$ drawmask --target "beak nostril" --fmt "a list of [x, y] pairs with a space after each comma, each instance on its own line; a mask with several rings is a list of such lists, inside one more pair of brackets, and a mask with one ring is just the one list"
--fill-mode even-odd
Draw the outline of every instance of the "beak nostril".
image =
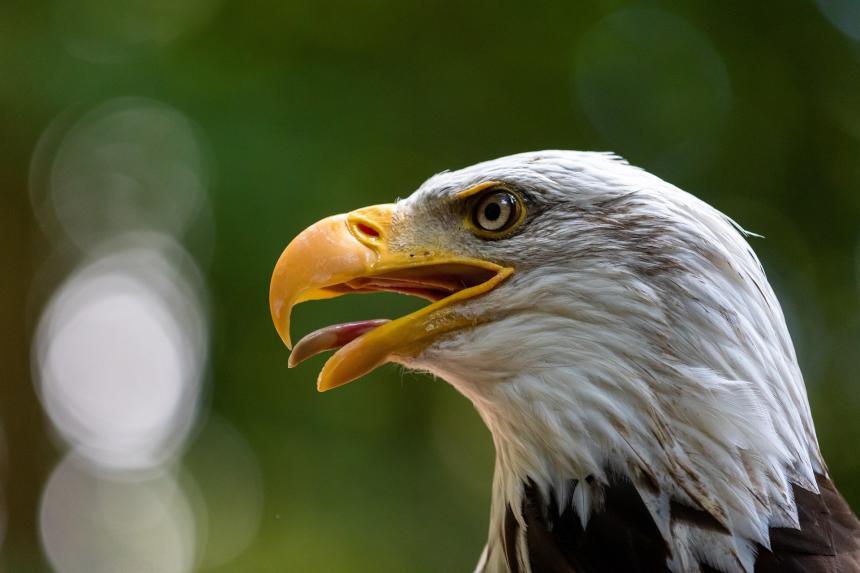
[[370, 238], [379, 238], [380, 235], [379, 231], [368, 225], [363, 223], [356, 224], [356, 229], [362, 234]]

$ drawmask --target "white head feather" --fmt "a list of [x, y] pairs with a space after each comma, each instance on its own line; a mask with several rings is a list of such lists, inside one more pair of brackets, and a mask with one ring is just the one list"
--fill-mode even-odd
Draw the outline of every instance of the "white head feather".
[[[546, 151], [511, 156], [434, 176], [410, 197], [398, 203], [395, 223], [420, 215], [437, 198], [488, 180], [504, 181], [529, 194], [529, 219], [521, 232], [501, 241], [485, 241], [474, 237], [440, 238], [449, 247], [515, 267], [516, 273], [501, 287], [467, 303], [467, 311], [490, 322], [444, 337], [407, 365], [443, 377], [472, 401], [493, 435], [497, 459], [487, 560], [501, 564], [501, 517], [507, 503], [518, 513], [525, 483], [530, 480], [546, 495], [555, 495], [560, 508], [572, 504], [584, 524], [600, 507], [602, 487], [622, 478], [632, 481], [673, 551], [672, 569], [680, 572], [703, 560], [727, 571], [752, 571], [756, 543], [768, 547], [768, 527], [798, 525], [791, 484], [816, 492], [814, 473], [826, 473], [819, 451], [804, 386], [780, 306], [742, 229], [715, 208], [610, 154]], [[672, 527], [667, 510], [670, 498], [707, 510], [730, 534]], [[574, 492], [569, 480], [579, 480]]]

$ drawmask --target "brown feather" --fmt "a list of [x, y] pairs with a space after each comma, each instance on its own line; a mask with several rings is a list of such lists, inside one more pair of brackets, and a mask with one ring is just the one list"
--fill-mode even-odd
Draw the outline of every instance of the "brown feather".
[[[522, 513], [525, 524], [527, 559], [534, 573], [595, 573], [614, 572], [637, 573], [668, 573], [669, 550], [635, 488], [629, 483], [616, 484], [606, 489], [604, 506], [592, 516], [584, 530], [571, 506], [559, 511], [552, 494], [546, 501], [534, 484], [525, 484]], [[771, 550], [759, 547], [755, 573], [860, 573], [860, 523], [828, 477], [817, 475], [820, 495], [794, 486], [800, 529], [770, 528]], [[721, 525], [701, 510], [672, 502], [672, 519], [707, 529], [722, 531]], [[506, 557], [511, 571], [519, 571], [516, 538], [520, 530], [510, 506], [506, 514], [505, 536]], [[703, 573], [718, 572], [715, 568], [702, 565]]]
[[837, 573], [849, 573], [860, 572], [860, 522], [828, 477], [816, 475], [820, 495], [795, 487], [794, 492], [801, 529], [772, 528], [770, 532], [772, 551], [761, 549], [756, 564], [756, 573], [816, 573], [820, 572]]

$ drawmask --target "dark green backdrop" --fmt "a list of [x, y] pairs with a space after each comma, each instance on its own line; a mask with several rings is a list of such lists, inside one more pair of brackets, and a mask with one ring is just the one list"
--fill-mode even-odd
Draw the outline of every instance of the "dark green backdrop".
[[[855, 507], [860, 507], [860, 352], [858, 245], [860, 213], [860, 33], [850, 0], [755, 2], [486, 2], [374, 0], [355, 2], [278, 1], [254, 2], [59, 0], [52, 2], [7, 0], [0, 5], [0, 202], [2, 418], [7, 453], [2, 475], [9, 524], [0, 567], [10, 571], [48, 571], [38, 536], [39, 499], [46, 478], [62, 453], [33, 390], [29, 349], [40, 308], [57, 276], [54, 244], [35, 217], [27, 189], [31, 158], [42, 133], [60, 113], [80, 115], [118, 96], [146, 97], [178, 111], [195, 124], [208, 160], [208, 211], [181, 238], [202, 269], [209, 297], [210, 351], [199, 426], [211, 410], [244, 436], [262, 479], [263, 502], [257, 533], [241, 553], [216, 571], [467, 571], [473, 566], [484, 543], [493, 457], [490, 437], [467, 402], [443, 382], [385, 367], [356, 384], [320, 396], [313, 385], [321, 358], [288, 372], [288, 353], [273, 330], [266, 302], [271, 267], [289, 238], [324, 215], [407, 196], [430, 174], [506, 154], [545, 148], [612, 150], [715, 205], [764, 238], [752, 241], [782, 302], [807, 381], [821, 444], [837, 483]], [[347, 319], [399, 315], [418, 303], [383, 295], [302, 306], [296, 312], [295, 333]], [[206, 493], [219, 474], [217, 438], [201, 456], [194, 440], [183, 470]], [[231, 521], [230, 506], [217, 496], [208, 500], [210, 529]], [[241, 499], [247, 492], [238, 487], [221, 495]], [[66, 268], [75, 265], [76, 255], [65, 251]]]

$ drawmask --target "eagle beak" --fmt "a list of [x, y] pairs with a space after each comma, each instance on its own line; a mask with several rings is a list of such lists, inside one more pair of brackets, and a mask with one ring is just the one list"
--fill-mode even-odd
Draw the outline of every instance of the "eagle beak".
[[[369, 207], [321, 220], [299, 234], [284, 250], [275, 267], [270, 287], [270, 308], [275, 327], [288, 348], [293, 349], [290, 367], [323, 350], [340, 348], [326, 363], [319, 375], [318, 390], [325, 391], [357, 379], [384, 364], [416, 355], [439, 335], [477, 323], [479, 319], [467, 317], [456, 310], [453, 304], [490, 291], [512, 273], [513, 269], [487, 261], [456, 256], [435, 248], [396, 248], [390, 244], [394, 204]], [[389, 321], [380, 320], [329, 327], [307, 336], [293, 348], [290, 336], [290, 316], [293, 307], [302, 302], [337, 297], [345, 294], [390, 291], [426, 298], [431, 304], [405, 316]]]

